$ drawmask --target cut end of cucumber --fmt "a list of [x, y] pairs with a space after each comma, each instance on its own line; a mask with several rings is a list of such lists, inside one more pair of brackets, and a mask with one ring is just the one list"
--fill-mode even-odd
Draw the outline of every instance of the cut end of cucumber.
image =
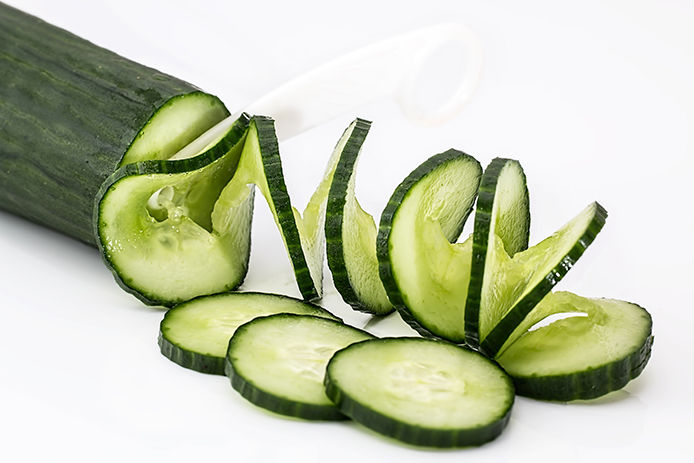
[[503, 370], [480, 354], [445, 342], [414, 338], [393, 338], [360, 342], [339, 351], [328, 364], [325, 382], [327, 394], [337, 405], [342, 412], [357, 422], [375, 431], [409, 444], [434, 447], [455, 447], [479, 445], [495, 438], [503, 429], [508, 421], [514, 398], [513, 384]]
[[150, 160], [164, 160], [168, 159], [203, 133], [228, 116], [229, 112], [223, 104], [217, 97], [201, 92], [194, 92], [172, 98], [155, 113], [137, 135], [124, 155], [118, 167], [133, 163]]
[[160, 326], [159, 344], [162, 352], [166, 357], [183, 367], [206, 373], [224, 375], [224, 361], [230, 339], [238, 327], [258, 317], [282, 313], [313, 315], [333, 319], [337, 319], [323, 308], [297, 299], [279, 295], [247, 292], [249, 293], [225, 293], [197, 298], [177, 306], [167, 312]]
[[250, 227], [252, 212], [252, 195], [237, 202], [226, 193], [226, 186], [234, 174], [244, 142], [248, 119], [244, 114], [216, 145], [197, 157], [180, 161], [146, 161], [126, 166], [120, 169], [103, 185], [96, 211], [96, 234], [105, 259], [121, 285], [146, 303], [170, 306], [197, 296], [233, 289], [241, 283], [247, 270], [250, 241]]

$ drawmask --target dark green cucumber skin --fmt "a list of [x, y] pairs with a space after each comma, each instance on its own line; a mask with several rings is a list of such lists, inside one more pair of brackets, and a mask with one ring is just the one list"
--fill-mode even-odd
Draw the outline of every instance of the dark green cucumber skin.
[[342, 230], [344, 222], [344, 212], [350, 180], [353, 176], [361, 148], [370, 130], [371, 122], [361, 119], [357, 119], [353, 130], [342, 152], [335, 170], [328, 197], [325, 225], [327, 262], [331, 272], [335, 286], [345, 302], [355, 310], [376, 315], [387, 315], [393, 311], [375, 313], [373, 309], [360, 301], [350, 282], [344, 258], [344, 249], [342, 239]]
[[479, 350], [491, 358], [494, 358], [513, 331], [532, 310], [568, 272], [591, 244], [606, 222], [607, 212], [599, 203], [595, 203], [596, 209], [594, 216], [584, 233], [570, 250], [552, 270], [545, 276], [543, 280], [511, 308], [508, 312], [496, 325], [480, 344]]
[[[212, 295], [200, 296], [180, 304], [168, 311], [160, 323], [160, 327], [158, 339], [158, 344], [163, 355], [175, 363], [185, 368], [208, 374], [221, 375], [225, 375], [225, 357], [220, 357], [203, 354], [189, 350], [173, 342], [166, 337], [165, 331], [165, 322], [170, 313], [172, 315], [177, 308], [182, 307], [202, 298], [213, 297], [226, 294], [236, 294], [232, 292], [224, 292]], [[320, 306], [305, 301], [302, 303], [312, 305], [317, 309], [324, 312], [338, 321], [342, 321]], [[238, 294], [249, 295], [258, 294], [265, 295], [267, 293], [252, 292], [243, 292]], [[278, 298], [295, 299], [287, 296], [279, 295], [272, 295]]]
[[122, 157], [140, 130], [155, 112], [174, 97], [200, 91], [195, 87], [183, 81], [128, 60], [39, 19], [0, 3], [0, 139], [0, 208], [93, 245], [92, 211], [95, 198], [102, 182], [115, 171]]
[[[473, 160], [479, 164], [474, 158], [460, 151], [454, 149], [450, 149], [444, 152], [433, 156], [427, 160], [410, 173], [397, 187], [389, 200], [382, 213], [377, 236], [377, 256], [379, 264], [379, 274], [389, 299], [406, 323], [423, 336], [435, 338], [440, 338], [424, 326], [420, 321], [416, 319], [406, 306], [394, 277], [390, 260], [390, 235], [392, 227], [392, 222], [402, 202], [411, 188], [438, 167], [445, 163], [462, 157]], [[471, 207], [464, 216], [462, 216], [452, 237], [448, 237], [450, 242], [456, 242], [472, 209]]]
[[[101, 220], [101, 202], [109, 189], [122, 179], [134, 175], [163, 174], [176, 174], [196, 170], [205, 166], [225, 155], [232, 147], [243, 140], [250, 123], [250, 116], [243, 112], [232, 126], [228, 133], [220, 142], [210, 149], [194, 157], [180, 160], [148, 160], [129, 164], [122, 167], [108, 177], [101, 186], [96, 195], [97, 199], [93, 206], [93, 218], [90, 222], [100, 253], [106, 265], [112, 272], [115, 280], [122, 289], [136, 297], [147, 305], [159, 305], [170, 307], [182, 301], [175, 301], [163, 300], [158, 297], [135, 288], [121, 276], [118, 268], [112, 263], [111, 258], [103, 243]], [[231, 281], [223, 291], [230, 291], [235, 289], [243, 282], [246, 272], [243, 272], [242, 278], [238, 281]], [[250, 254], [250, 247], [247, 255], [243, 256], [247, 272]], [[252, 209], [253, 198], [251, 196], [250, 200]]]
[[[326, 395], [333, 401], [343, 414], [377, 432], [408, 444], [425, 447], [449, 448], [481, 445], [498, 437], [507, 425], [509, 421], [514, 400], [510, 401], [506, 410], [502, 417], [493, 423], [473, 429], [457, 430], [448, 430], [434, 429], [411, 425], [401, 422], [363, 405], [337, 386], [331, 377], [330, 370], [330, 365], [346, 348], [335, 353], [328, 366], [324, 383], [326, 390]], [[383, 338], [378, 341], [386, 341], [408, 339], [424, 341], [420, 338]], [[513, 391], [513, 384], [508, 385]], [[471, 351], [463, 346], [459, 347]], [[508, 382], [513, 383], [509, 377]], [[367, 340], [362, 342], [372, 342]]]
[[280, 230], [284, 238], [293, 267], [298, 287], [304, 299], [309, 300], [319, 299], [321, 295], [315, 286], [312, 279], [301, 244], [300, 236], [295, 220], [290, 199], [284, 179], [277, 138], [273, 119], [262, 116], [253, 116], [251, 130], [255, 127], [258, 137], [264, 172], [267, 179], [268, 189], [277, 214]]
[[552, 401], [565, 401], [594, 399], [622, 388], [630, 381], [640, 375], [650, 358], [654, 338], [652, 334], [652, 319], [645, 309], [650, 321], [649, 334], [640, 348], [624, 358], [595, 368], [570, 374], [547, 376], [512, 377], [518, 394], [536, 399]]
[[[513, 160], [502, 158], [494, 158], [484, 171], [478, 192], [475, 216], [473, 238], [472, 263], [465, 312], [465, 342], [473, 348], [479, 348], [479, 314], [485, 264], [495, 195], [499, 177], [504, 166]], [[524, 230], [524, 239], [519, 249], [506, 250], [511, 257], [517, 252], [527, 249], [529, 240], [530, 216], [528, 208], [526, 220], [526, 226]], [[526, 185], [526, 198], [528, 194]]]
[[[232, 387], [250, 402], [262, 408], [280, 414], [310, 420], [330, 420], [335, 421], [348, 419], [335, 405], [321, 405], [302, 403], [280, 397], [267, 392], [248, 381], [234, 369], [233, 364], [227, 355], [225, 362], [225, 373], [230, 379]], [[278, 315], [272, 315], [257, 318], [239, 327], [238, 332], [242, 331], [248, 325], [261, 318], [274, 317]], [[320, 318], [311, 315], [281, 314], [282, 317], [309, 317]], [[233, 336], [228, 347], [230, 353], [234, 340]], [[333, 320], [333, 322], [342, 324], [342, 322]]]

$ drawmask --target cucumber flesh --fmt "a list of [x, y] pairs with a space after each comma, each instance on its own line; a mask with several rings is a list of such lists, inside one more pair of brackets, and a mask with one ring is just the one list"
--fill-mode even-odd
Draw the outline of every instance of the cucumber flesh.
[[284, 296], [270, 294], [246, 292], [247, 293], [225, 293], [197, 298], [177, 306], [167, 312], [160, 325], [159, 344], [162, 354], [183, 367], [206, 373], [223, 375], [225, 358], [229, 341], [238, 327], [258, 317], [281, 313], [303, 314], [335, 319], [333, 315], [321, 307], [296, 299]]
[[366, 341], [354, 344], [336, 353], [328, 364], [325, 381], [327, 394], [344, 414], [372, 430], [410, 444], [437, 447], [453, 447], [477, 445], [490, 441], [500, 434], [507, 423], [514, 400], [514, 387], [509, 377], [497, 365], [480, 354], [445, 342], [418, 338], [392, 338]]
[[472, 242], [471, 238], [462, 243], [455, 243], [472, 208], [482, 172], [479, 163], [473, 158], [454, 149], [431, 158], [414, 170], [396, 189], [382, 214], [377, 240], [377, 251], [380, 275], [389, 298], [407, 322], [421, 333], [438, 336], [454, 342], [464, 342], [464, 311], [469, 279]]
[[224, 191], [231, 197], [239, 199], [249, 197], [253, 191], [252, 185], [256, 185], [269, 206], [282, 237], [293, 267], [299, 289], [304, 299], [310, 300], [319, 298], [322, 294], [323, 249], [324, 242], [323, 225], [328, 187], [334, 170], [330, 162], [323, 180], [309, 202], [303, 217], [292, 205], [284, 181], [277, 139], [273, 119], [256, 116], [252, 120], [238, 166], [237, 172]]
[[[206, 131], [227, 117], [229, 113], [217, 98], [211, 96], [201, 92], [197, 92], [172, 98], [153, 115], [139, 132], [123, 156], [119, 167], [132, 163], [148, 160], [165, 160], [193, 141], [202, 133]], [[229, 126], [220, 136], [225, 135], [235, 119], [231, 119]], [[217, 144], [213, 143], [208, 149]]]
[[493, 265], [498, 259], [495, 255], [499, 246], [495, 245], [497, 235], [505, 253], [511, 257], [528, 247], [530, 221], [529, 198], [525, 175], [521, 166], [517, 161], [503, 158], [495, 158], [484, 171], [479, 190], [475, 216], [471, 274], [465, 311], [466, 343], [475, 348], [479, 346], [479, 324], [480, 302], [485, 279], [493, 277]]
[[337, 420], [345, 418], [326, 395], [323, 385], [326, 365], [335, 352], [353, 343], [373, 338], [370, 334], [337, 321], [308, 315], [280, 314], [256, 319], [238, 328], [230, 341], [226, 358], [226, 373], [229, 377], [233, 388], [249, 401], [261, 407], [280, 414], [315, 420]]
[[[544, 400], [560, 400], [591, 399], [621, 388], [641, 373], [650, 356], [652, 341], [652, 321], [647, 311], [637, 305], [623, 301], [607, 299], [588, 299], [566, 292], [558, 292], [546, 296], [515, 331], [498, 357], [498, 361], [513, 378], [520, 394]], [[530, 328], [554, 314], [577, 314], [584, 315], [564, 318], [536, 329]]]
[[253, 203], [252, 196], [239, 200], [226, 194], [226, 186], [236, 170], [250, 119], [243, 114], [218, 143], [199, 156], [179, 161], [144, 161], [126, 165], [114, 173], [102, 187], [95, 212], [96, 235], [103, 257], [121, 286], [148, 304], [171, 306], [194, 297], [233, 289], [241, 283], [247, 271], [250, 242], [250, 229]]
[[379, 276], [376, 242], [377, 229], [373, 217], [362, 209], [355, 195], [355, 168], [361, 148], [370, 128], [370, 122], [358, 118], [347, 128], [337, 145], [335, 152], [339, 160], [330, 188], [325, 226], [325, 233], [327, 244], [327, 261], [332, 274], [335, 286], [345, 302], [357, 310], [378, 315], [384, 315], [393, 311], [393, 306], [390, 302]]
[[603, 227], [608, 213], [597, 203], [592, 203], [555, 233], [533, 247], [509, 257], [500, 238], [495, 234], [489, 246], [495, 248], [491, 254], [493, 261], [487, 260], [480, 304], [479, 318], [480, 348], [489, 356], [495, 356], [511, 334], [527, 315], [563, 277], [585, 251]]

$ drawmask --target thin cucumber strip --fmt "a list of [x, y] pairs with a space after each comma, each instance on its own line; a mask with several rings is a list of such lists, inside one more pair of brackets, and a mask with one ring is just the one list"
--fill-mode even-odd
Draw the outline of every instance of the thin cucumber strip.
[[455, 447], [479, 445], [496, 438], [507, 424], [514, 399], [514, 387], [512, 381], [500, 367], [480, 354], [445, 342], [418, 338], [392, 338], [366, 341], [354, 344], [337, 352], [330, 361], [326, 370], [325, 385], [327, 394], [344, 414], [370, 429], [409, 444], [434, 447]]
[[248, 400], [258, 406], [280, 414], [313, 420], [340, 420], [346, 418], [326, 395], [323, 385], [326, 365], [335, 352], [351, 344], [373, 338], [370, 334], [337, 321], [309, 315], [279, 314], [255, 319], [237, 329], [229, 343], [226, 359], [226, 373], [229, 377], [233, 388]]
[[607, 215], [604, 208], [596, 202], [591, 204], [554, 234], [529, 249], [516, 253], [512, 259], [506, 253], [500, 238], [495, 233], [493, 242], [489, 246], [495, 246], [494, 256], [497, 261], [486, 265], [493, 270], [485, 274], [480, 307], [480, 349], [491, 357], [495, 356], [512, 333], [534, 307], [541, 301], [572, 267], [593, 241], [604, 225]]
[[234, 174], [244, 145], [249, 119], [244, 113], [216, 145], [196, 157], [175, 161], [150, 160], [126, 165], [114, 173], [103, 185], [95, 209], [95, 234], [104, 259], [121, 286], [147, 304], [171, 306], [198, 296], [234, 289], [242, 282], [247, 270], [250, 245], [250, 230], [253, 204], [252, 196], [238, 199], [225, 194], [226, 186]]
[[465, 312], [465, 321], [466, 343], [476, 349], [479, 345], [479, 314], [484, 277], [492, 278], [494, 273], [491, 268], [496, 261], [494, 253], [498, 247], [488, 244], [494, 242], [496, 234], [499, 238], [507, 255], [511, 257], [528, 247], [530, 221], [529, 198], [525, 175], [519, 161], [501, 158], [495, 158], [484, 171], [479, 189], [475, 215], [472, 252], [472, 265]]
[[345, 302], [356, 310], [379, 315], [385, 315], [395, 310], [390, 302], [379, 276], [378, 261], [376, 254], [376, 238], [377, 230], [373, 217], [362, 209], [355, 195], [355, 169], [361, 148], [369, 131], [371, 123], [357, 118], [344, 132], [336, 148], [339, 158], [330, 188], [325, 226], [325, 232], [327, 247], [327, 259], [335, 286]]
[[303, 314], [335, 319], [333, 315], [321, 307], [307, 302], [285, 296], [252, 292], [224, 293], [197, 298], [179, 305], [167, 311], [160, 325], [159, 344], [162, 354], [174, 362], [186, 368], [205, 373], [223, 375], [225, 358], [229, 341], [238, 327], [258, 317], [282, 313]]
[[328, 189], [334, 170], [334, 161], [329, 162], [324, 178], [313, 195], [304, 213], [304, 217], [292, 206], [284, 180], [278, 144], [273, 120], [266, 117], [254, 116], [251, 122], [236, 174], [225, 189], [225, 194], [238, 200], [252, 194], [252, 185], [256, 185], [269, 206], [282, 237], [293, 267], [298, 287], [304, 299], [311, 300], [321, 297], [324, 243], [323, 225]]
[[[650, 356], [653, 338], [651, 317], [647, 311], [635, 304], [612, 299], [588, 299], [564, 291], [547, 295], [516, 330], [508, 345], [498, 358], [499, 362], [513, 378], [519, 394], [539, 399], [564, 401], [595, 398], [621, 388], [642, 372]], [[566, 314], [581, 315], [561, 319], [536, 329], [530, 329], [537, 323], [554, 314]]]
[[0, 208], [95, 246], [93, 207], [101, 185], [124, 163], [130, 162], [128, 152], [141, 159], [154, 159], [186, 143], [229, 114], [220, 100], [179, 79], [134, 62], [0, 2], [0, 166]]
[[465, 338], [464, 325], [464, 312], [471, 261], [472, 238], [462, 243], [455, 243], [472, 208], [482, 172], [480, 164], [470, 156], [455, 149], [434, 156], [415, 169], [396, 189], [382, 214], [377, 239], [377, 251], [380, 275], [389, 298], [406, 321], [422, 334], [434, 335], [455, 342], [463, 342]]

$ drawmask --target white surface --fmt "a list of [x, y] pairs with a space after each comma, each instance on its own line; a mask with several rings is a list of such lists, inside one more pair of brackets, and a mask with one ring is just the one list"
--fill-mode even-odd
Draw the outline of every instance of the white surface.
[[[520, 159], [528, 176], [533, 217], [531, 242], [539, 241], [593, 200], [599, 200], [611, 213], [604, 231], [559, 287], [585, 295], [627, 299], [647, 307], [654, 317], [654, 354], [643, 375], [619, 392], [591, 403], [563, 405], [518, 398], [508, 428], [496, 441], [477, 449], [435, 452], [408, 448], [375, 436], [350, 423], [307, 423], [274, 416], [249, 405], [230, 388], [227, 380], [182, 369], [160, 355], [155, 341], [162, 311], [145, 307], [117, 287], [95, 250], [0, 211], [0, 283], [2, 315], [0, 326], [0, 461], [209, 461], [227, 459], [237, 461], [510, 461], [649, 460], [655, 457], [684, 460], [694, 428], [691, 394], [694, 316], [690, 295], [692, 280], [692, 193], [694, 105], [694, 6], [689, 2], [567, 2], [459, 1], [397, 2], [352, 1], [335, 8], [330, 2], [223, 2], [205, 5], [188, 2], [55, 2], [47, 1], [10, 1], [10, 3], [131, 58], [190, 81], [219, 96], [235, 110], [309, 68], [370, 42], [442, 21], [461, 20], [481, 37], [486, 62], [480, 85], [462, 114], [445, 126], [421, 129], [407, 121], [391, 101], [373, 103], [281, 145], [289, 190], [296, 206], [304, 206], [342, 129], [357, 115], [374, 121], [359, 170], [358, 195], [365, 208], [378, 216], [396, 183], [428, 156], [454, 146], [476, 156], [485, 166], [496, 154]], [[243, 288], [297, 294], [280, 239], [263, 204], [257, 203], [250, 274]], [[334, 292], [329, 277], [325, 306], [361, 327], [367, 318], [349, 311]], [[374, 327], [377, 334], [404, 332], [394, 319]]]

